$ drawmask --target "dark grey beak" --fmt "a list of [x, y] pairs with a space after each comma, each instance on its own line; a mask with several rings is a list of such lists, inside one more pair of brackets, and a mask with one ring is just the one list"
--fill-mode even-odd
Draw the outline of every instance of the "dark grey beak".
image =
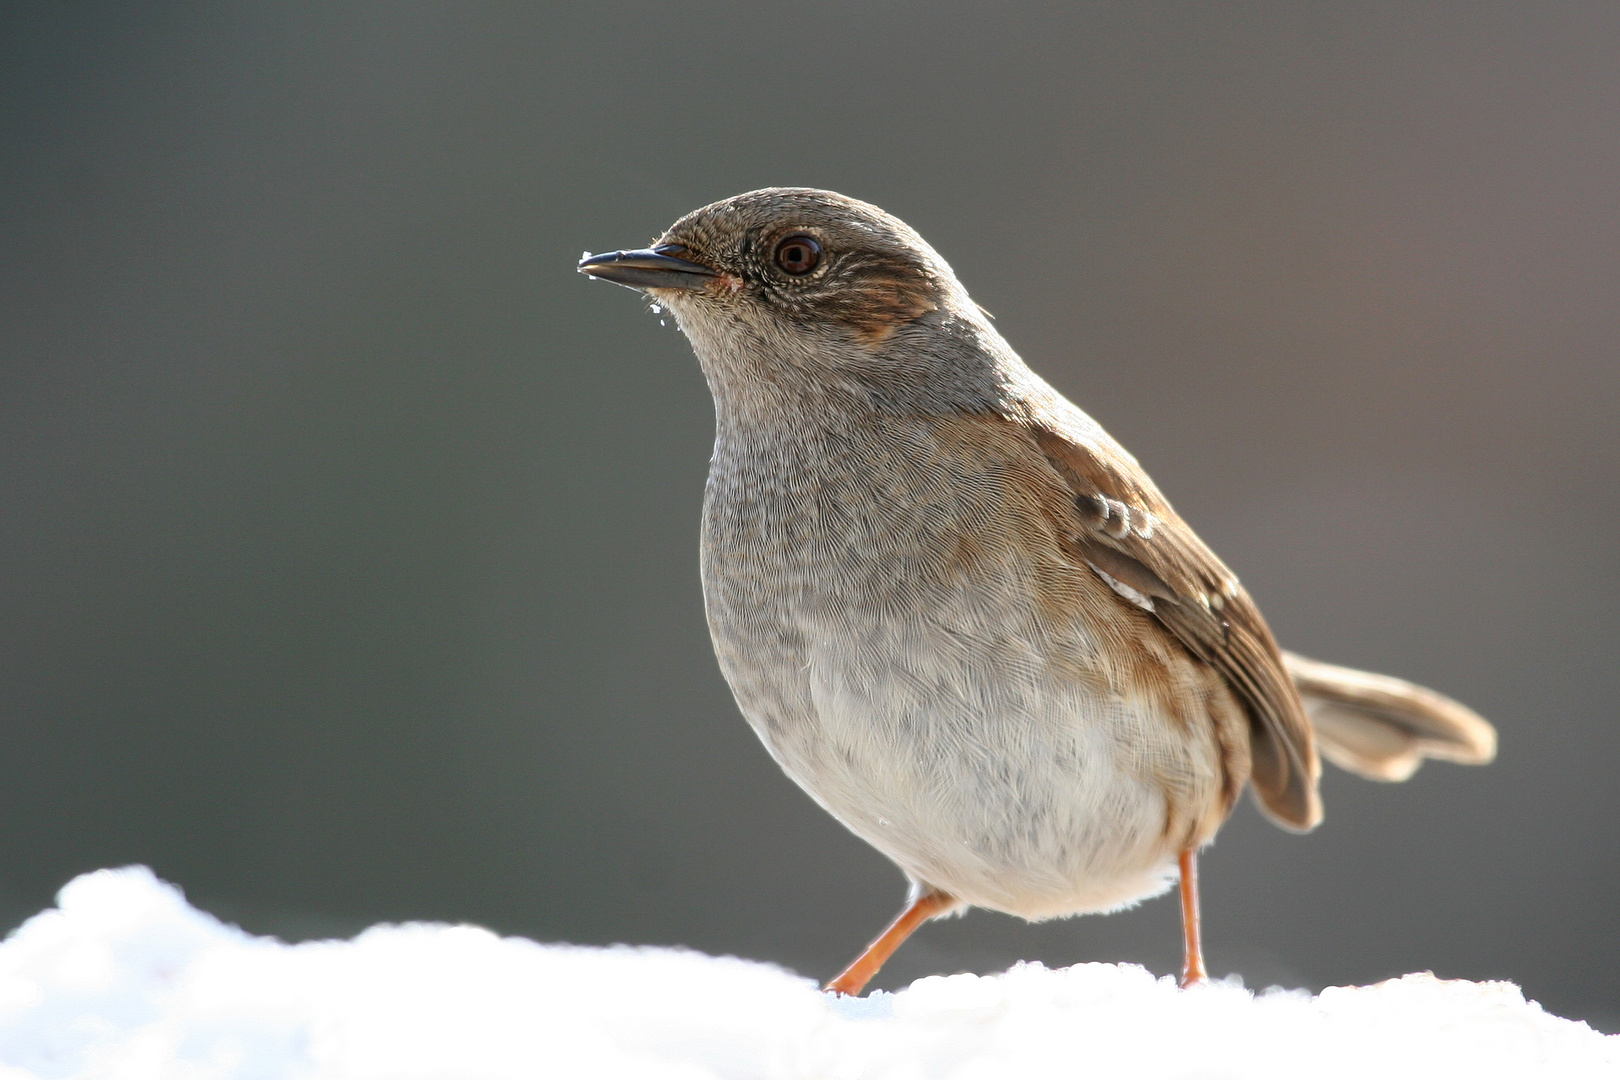
[[636, 289], [678, 289], [695, 291], [703, 289], [719, 275], [716, 270], [678, 257], [672, 252], [685, 252], [679, 245], [667, 244], [648, 249], [618, 251], [587, 257], [578, 263], [578, 270], [582, 273]]

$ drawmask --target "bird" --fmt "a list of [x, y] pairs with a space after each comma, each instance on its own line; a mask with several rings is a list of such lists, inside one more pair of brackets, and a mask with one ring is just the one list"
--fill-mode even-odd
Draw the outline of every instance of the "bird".
[[1406, 780], [1427, 757], [1482, 765], [1496, 755], [1495, 729], [1470, 709], [1432, 689], [1283, 652], [1246, 588], [1178, 514], [1129, 452], [1021, 360], [944, 260], [914, 229], [874, 205], [827, 190], [773, 186], [724, 199], [684, 215], [647, 247], [585, 256], [579, 272], [643, 292], [674, 320], [693, 348], [715, 403], [716, 434], [703, 503], [700, 565], [706, 615], [718, 663], [744, 717], [782, 770], [838, 821], [897, 864], [910, 883], [902, 911], [825, 989], [857, 996], [904, 939], [926, 921], [980, 907], [1034, 920], [1119, 910], [1180, 885], [1184, 988], [1205, 981], [1196, 863], [1247, 785], [1263, 814], [1282, 828], [1305, 833], [1321, 822], [1320, 757], [1371, 780]]

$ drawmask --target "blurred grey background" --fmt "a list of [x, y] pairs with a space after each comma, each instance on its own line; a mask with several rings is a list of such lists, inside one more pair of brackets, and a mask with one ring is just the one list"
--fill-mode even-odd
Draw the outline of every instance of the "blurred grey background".
[[[1620, 425], [1620, 9], [1611, 4], [796, 4], [7, 3], [0, 16], [0, 916], [14, 926], [81, 870], [144, 861], [221, 916], [292, 939], [350, 933], [376, 920], [468, 920], [550, 941], [667, 943], [770, 960], [825, 978], [853, 955], [901, 902], [901, 876], [783, 779], [738, 716], [710, 655], [699, 594], [696, 528], [713, 415], [688, 346], [630, 293], [576, 276], [578, 253], [641, 244], [697, 204], [770, 183], [827, 186], [878, 203], [912, 223], [945, 255], [1024, 357], [1119, 436], [1255, 593], [1285, 644], [1311, 655], [1417, 679], [1468, 701], [1500, 725], [1501, 759], [1487, 770], [1430, 764], [1408, 785], [1376, 786], [1329, 770], [1326, 825], [1306, 839], [1272, 829], [1245, 803], [1204, 861], [1208, 946], [1216, 972], [1316, 988], [1428, 968], [1447, 977], [1515, 979], [1552, 1010], [1620, 1029], [1617, 646]], [[1178, 967], [1177, 911], [1168, 897], [1127, 913], [1032, 926], [985, 912], [925, 929], [884, 973], [886, 987], [932, 972], [1111, 959]]]

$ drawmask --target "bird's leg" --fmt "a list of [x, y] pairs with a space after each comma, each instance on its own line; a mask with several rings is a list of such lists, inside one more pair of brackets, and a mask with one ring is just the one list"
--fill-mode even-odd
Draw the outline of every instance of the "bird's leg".
[[1204, 963], [1201, 941], [1200, 909], [1198, 893], [1196, 851], [1190, 848], [1181, 852], [1179, 857], [1180, 873], [1180, 891], [1185, 951], [1184, 969], [1180, 985], [1184, 988], [1207, 981], [1208, 976]]
[[948, 895], [935, 891], [928, 891], [911, 901], [881, 934], [840, 974], [824, 987], [827, 991], [843, 995], [858, 996], [868, 982], [910, 934], [929, 919], [946, 913], [956, 906], [957, 901]]

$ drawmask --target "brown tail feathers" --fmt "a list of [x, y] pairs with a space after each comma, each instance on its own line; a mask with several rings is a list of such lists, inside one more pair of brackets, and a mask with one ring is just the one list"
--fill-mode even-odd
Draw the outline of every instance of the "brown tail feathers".
[[1426, 757], [1468, 764], [1488, 764], [1496, 754], [1496, 733], [1492, 725], [1465, 706], [1434, 691], [1403, 680], [1332, 665], [1284, 652], [1283, 658], [1308, 711], [1322, 756], [1341, 768], [1375, 781], [1404, 781], [1414, 773]]

